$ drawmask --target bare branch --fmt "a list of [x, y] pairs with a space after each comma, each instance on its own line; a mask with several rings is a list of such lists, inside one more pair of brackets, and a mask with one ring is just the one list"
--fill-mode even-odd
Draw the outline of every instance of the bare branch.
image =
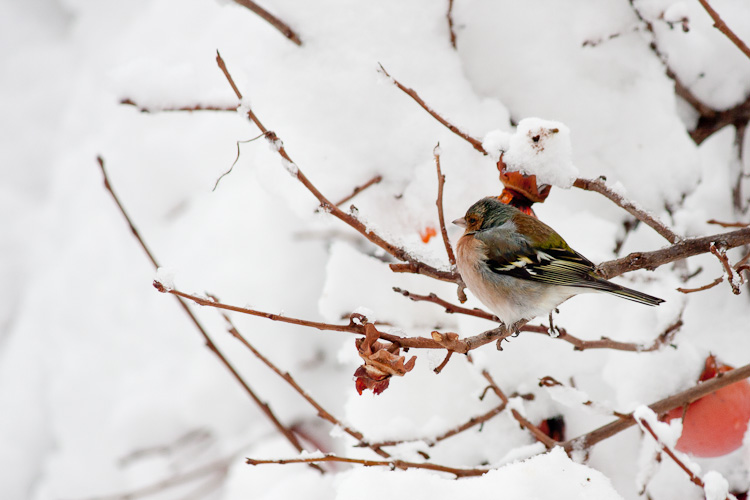
[[456, 261], [454, 253], [450, 242], [448, 236], [445, 221], [443, 207], [443, 193], [445, 181], [445, 177], [441, 171], [439, 148], [439, 142], [433, 151], [436, 167], [438, 179], [438, 192], [436, 202], [441, 233], [442, 237], [451, 267], [455, 267]]
[[[387, 241], [368, 227], [355, 216], [342, 210], [330, 201], [318, 190], [293, 161], [286, 151], [283, 143], [274, 132], [267, 129], [249, 107], [246, 115], [260, 130], [278, 152], [290, 173], [306, 187], [317, 199], [323, 209], [347, 224], [360, 233], [371, 242], [384, 250], [397, 259], [406, 263], [409, 269], [396, 272], [412, 272], [425, 275], [440, 280], [459, 283], [461, 279], [457, 273], [442, 271], [420, 261], [406, 250]], [[218, 51], [216, 61], [235, 93], [238, 99], [242, 100], [242, 96]]]
[[[290, 429], [283, 425], [267, 403], [263, 402], [250, 387], [213, 342], [205, 329], [192, 312], [185, 301], [176, 296], [178, 302], [183, 310], [203, 337], [208, 348], [214, 353], [265, 415], [278, 430], [298, 452], [305, 450], [295, 435]], [[146, 244], [127, 213], [111, 185], [106, 171], [103, 158], [99, 156], [97, 160], [104, 178], [104, 184], [129, 226], [131, 231], [155, 268], [160, 267], [155, 257]], [[324, 470], [317, 468], [322, 472]]]
[[285, 459], [277, 459], [263, 460], [247, 458], [246, 463], [250, 465], [275, 464], [310, 463], [335, 462], [357, 464], [367, 467], [388, 467], [392, 469], [399, 469], [403, 470], [412, 469], [423, 469], [449, 473], [454, 475], [458, 478], [463, 477], [480, 476], [493, 469], [483, 468], [468, 469], [464, 468], [456, 468], [430, 463], [417, 463], [400, 460], [382, 461], [357, 459], [346, 457], [342, 457], [330, 454], [326, 454], [318, 457], [305, 457]]
[[[675, 322], [667, 327], [658, 337], [648, 344], [633, 343], [616, 341], [607, 337], [603, 337], [598, 340], [583, 340], [570, 334], [563, 328], [556, 328], [559, 334], [556, 338], [573, 344], [575, 349], [581, 351], [591, 349], [608, 349], [632, 352], [648, 352], [655, 351], [670, 343], [677, 332], [683, 325], [682, 319], [678, 318]], [[548, 335], [549, 328], [544, 325], [524, 325], [520, 330]]]
[[726, 24], [719, 15], [706, 0], [698, 0], [714, 21], [714, 27], [720, 31], [750, 59], [750, 49]]
[[484, 414], [471, 418], [466, 422], [443, 433], [434, 438], [424, 439], [398, 440], [377, 442], [372, 444], [372, 446], [384, 447], [387, 446], [395, 446], [407, 442], [426, 441], [430, 447], [434, 446], [439, 442], [459, 434], [471, 428], [484, 423], [500, 413], [506, 408], [507, 403], [503, 402]]
[[340, 206], [354, 198], [357, 195], [366, 189], [371, 186], [379, 183], [383, 180], [381, 175], [377, 175], [362, 185], [354, 188], [353, 192], [336, 203], [336, 206]]
[[302, 43], [298, 35], [286, 24], [276, 17], [271, 14], [252, 0], [233, 0], [238, 4], [247, 8], [262, 18], [280, 32], [287, 38], [300, 47]]
[[[633, 352], [648, 352], [656, 350], [670, 342], [674, 335], [682, 325], [682, 321], [679, 319], [671, 325], [650, 344], [643, 344], [617, 341], [604, 337], [598, 340], [583, 340], [569, 333], [563, 328], [557, 328], [558, 334], [555, 338], [572, 344], [576, 350], [599, 349], [609, 349]], [[422, 301], [434, 303], [445, 308], [445, 312], [451, 314], [455, 313], [473, 316], [495, 322], [501, 323], [497, 317], [488, 312], [476, 308], [470, 309], [452, 304], [440, 298], [435, 294], [423, 295], [415, 294], [394, 286], [393, 290], [414, 301]], [[549, 335], [549, 327], [544, 325], [533, 325], [525, 324], [519, 327], [519, 331]]]
[[697, 238], [689, 238], [663, 249], [650, 252], [638, 252], [632, 253], [622, 258], [602, 263], [597, 268], [598, 272], [603, 278], [608, 279], [618, 276], [624, 273], [640, 269], [646, 269], [653, 270], [665, 264], [700, 254], [708, 253], [712, 242], [720, 242], [727, 249], [750, 244], [750, 227], [735, 231]]
[[452, 132], [470, 143], [476, 150], [485, 155], [488, 154], [482, 145], [481, 141], [460, 130], [459, 128], [449, 122], [427, 105], [425, 101], [418, 95], [416, 91], [403, 85], [389, 74], [380, 63], [380, 68], [384, 75], [390, 79], [392, 83], [409, 96], [434, 118]]

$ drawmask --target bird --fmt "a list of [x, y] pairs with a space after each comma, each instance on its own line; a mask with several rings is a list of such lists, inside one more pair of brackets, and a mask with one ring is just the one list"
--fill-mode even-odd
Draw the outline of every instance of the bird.
[[575, 295], [586, 292], [604, 292], [649, 306], [656, 306], [665, 300], [607, 281], [597, 274], [595, 264], [571, 248], [559, 234], [543, 222], [493, 197], [486, 197], [473, 204], [462, 218], [452, 221], [466, 230], [457, 243], [456, 262], [457, 268], [468, 289], [507, 326], [517, 332], [519, 323], [538, 316], [550, 314], [558, 305]]

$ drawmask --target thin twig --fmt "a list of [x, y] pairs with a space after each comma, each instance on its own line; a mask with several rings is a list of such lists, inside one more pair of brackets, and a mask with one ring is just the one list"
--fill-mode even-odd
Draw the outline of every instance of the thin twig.
[[435, 374], [440, 374], [451, 358], [451, 357], [453, 353], [454, 352], [449, 350], [446, 355], [446, 356], [442, 362], [433, 370]]
[[[662, 452], [666, 453], [674, 462], [678, 466], [687, 474], [691, 482], [702, 488], [705, 488], [705, 482], [697, 475], [680, 459], [679, 459], [671, 448], [661, 441], [651, 426], [646, 420], [640, 419], [636, 419], [640, 427], [651, 435], [660, 448]], [[727, 500], [731, 497], [726, 497]]]
[[392, 83], [409, 96], [434, 118], [452, 132], [470, 143], [476, 150], [485, 155], [488, 154], [482, 145], [482, 142], [466, 133], [462, 131], [457, 127], [449, 122], [427, 105], [425, 101], [414, 90], [403, 85], [389, 74], [381, 64], [379, 64], [380, 68], [384, 75], [390, 79]]
[[[650, 352], [658, 350], [663, 346], [669, 344], [675, 335], [683, 325], [682, 319], [678, 318], [675, 322], [668, 326], [658, 337], [648, 344], [644, 344], [618, 341], [605, 337], [598, 340], [583, 340], [568, 333], [564, 328], [556, 327], [558, 334], [555, 338], [573, 344], [575, 350], [581, 351], [593, 349], [608, 349], [632, 352]], [[546, 325], [524, 325], [520, 330], [548, 335], [549, 329]]]
[[706, 222], [710, 224], [718, 225], [724, 228], [743, 228], [750, 227], [750, 223], [736, 222], [724, 222], [718, 221], [714, 219], [711, 219]]
[[263, 460], [247, 458], [246, 463], [250, 465], [275, 464], [306, 463], [338, 462], [345, 463], [358, 464], [367, 467], [388, 467], [392, 469], [399, 469], [403, 470], [412, 469], [423, 469], [454, 474], [457, 478], [464, 477], [480, 476], [493, 469], [483, 468], [476, 468], [472, 469], [462, 468], [457, 468], [431, 463], [418, 463], [399, 460], [382, 461], [358, 459], [327, 454], [317, 457], [304, 457], [284, 459], [275, 459]]
[[353, 192], [336, 203], [336, 206], [340, 206], [354, 198], [357, 195], [369, 187], [379, 183], [383, 180], [381, 175], [377, 175], [362, 185], [354, 188]]
[[247, 143], [252, 142], [264, 136], [261, 134], [251, 139], [240, 141], [236, 141], [237, 153], [235, 159], [228, 170], [223, 173], [218, 177], [212, 190], [215, 191], [218, 186], [219, 182], [227, 175], [232, 172], [233, 168], [239, 160], [240, 156], [240, 143]]
[[445, 312], [449, 314], [455, 313], [473, 316], [499, 323], [502, 323], [497, 316], [478, 308], [471, 309], [456, 305], [438, 297], [435, 293], [431, 293], [428, 295], [415, 294], [397, 287], [393, 287], [392, 290], [416, 302], [422, 301], [434, 303], [445, 308]]
[[436, 202], [441, 233], [450, 264], [453, 268], [456, 264], [456, 259], [450, 242], [448, 236], [445, 222], [443, 206], [443, 193], [445, 181], [445, 177], [441, 171], [439, 148], [439, 142], [433, 151], [438, 179], [438, 192]]
[[237, 112], [237, 106], [226, 106], [204, 105], [197, 105], [177, 107], [173, 107], [159, 108], [155, 109], [141, 106], [129, 98], [120, 99], [120, 104], [133, 106], [143, 113], [168, 112], [183, 112], [206, 111], [233, 112]]
[[279, 19], [271, 14], [252, 0], [233, 0], [238, 4], [244, 6], [262, 18], [280, 32], [287, 38], [300, 47], [302, 44], [301, 40], [299, 37], [289, 26]]
[[720, 31], [750, 59], [750, 47], [741, 40], [726, 24], [719, 15], [706, 0], [698, 0], [700, 3], [708, 13], [714, 22], [714, 27]]
[[[362, 433], [344, 424], [324, 408], [301, 387], [288, 372], [283, 372], [273, 363], [255, 348], [238, 330], [230, 318], [226, 313], [221, 313], [227, 323], [229, 333], [238, 340], [258, 358], [262, 362], [284, 380], [318, 412], [318, 416], [332, 424], [340, 428], [345, 432], [356, 439], [360, 442], [364, 442], [364, 437]], [[375, 453], [385, 458], [391, 457], [388, 453], [374, 446], [370, 446]]]
[[454, 0], [449, 0], [448, 8], [446, 17], [447, 19], [450, 37], [450, 43], [455, 50], [457, 48], [456, 39], [456, 35], [454, 31], [454, 24], [452, 14], [453, 6], [454, 4]]
[[[648, 406], [659, 416], [675, 408], [682, 407], [722, 388], [750, 377], [750, 363], [741, 367], [723, 373], [719, 376], [706, 381], [700, 382], [696, 385], [686, 390], [658, 401]], [[588, 433], [560, 444], [569, 453], [574, 450], [588, 448], [636, 424], [632, 414], [609, 423]]]
[[[290, 429], [283, 425], [267, 403], [262, 401], [244, 380], [212, 340], [205, 329], [192, 312], [185, 301], [176, 296], [178, 302], [185, 313], [200, 333], [209, 349], [213, 352], [270, 421], [298, 452], [304, 450], [298, 439]], [[154, 255], [150, 250], [141, 236], [112, 187], [106, 170], [103, 158], [99, 156], [97, 160], [104, 179], [104, 184], [129, 226], [132, 233], [146, 254], [155, 269], [160, 267]]]
[[697, 288], [684, 288], [680, 287], [675, 290], [685, 294], [698, 292], [707, 290], [712, 288], [720, 284], [724, 280], [724, 276], [720, 276], [712, 282]]
[[743, 281], [740, 274], [738, 280], [735, 280], [734, 271], [730, 263], [726, 254], [726, 248], [717, 245], [713, 243], [710, 246], [710, 252], [718, 258], [721, 263], [723, 268], [726, 273], [726, 278], [731, 287], [734, 294], [739, 296], [740, 292], [740, 281]]
[[[246, 115], [260, 130], [282, 158], [288, 171], [308, 189], [318, 200], [322, 209], [341, 220], [360, 233], [371, 242], [384, 250], [397, 259], [406, 263], [409, 268], [409, 272], [426, 275], [439, 280], [457, 283], [461, 282], [457, 272], [449, 271], [442, 271], [420, 261], [406, 250], [385, 240], [352, 214], [345, 212], [328, 200], [304, 174], [295, 163], [288, 154], [282, 142], [274, 132], [267, 129], [249, 107]], [[216, 62], [240, 101], [242, 96], [226, 66], [225, 62], [217, 51]]]

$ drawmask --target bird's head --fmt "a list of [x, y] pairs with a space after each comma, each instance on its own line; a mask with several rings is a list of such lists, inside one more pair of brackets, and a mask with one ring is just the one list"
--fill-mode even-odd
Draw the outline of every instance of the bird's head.
[[503, 203], [494, 197], [486, 197], [473, 204], [462, 218], [453, 221], [453, 223], [465, 228], [467, 233], [471, 233], [490, 228], [500, 226], [509, 220], [518, 209]]

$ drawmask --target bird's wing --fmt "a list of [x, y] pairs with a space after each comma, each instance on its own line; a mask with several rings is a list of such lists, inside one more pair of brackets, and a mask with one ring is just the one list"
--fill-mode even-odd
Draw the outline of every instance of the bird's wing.
[[522, 213], [523, 217], [515, 216], [513, 222], [517, 231], [505, 226], [501, 226], [481, 231], [474, 235], [485, 244], [485, 262], [491, 271], [500, 275], [554, 285], [585, 287], [604, 290], [608, 288], [605, 281], [594, 274], [595, 265], [573, 249], [550, 227], [534, 218]]

